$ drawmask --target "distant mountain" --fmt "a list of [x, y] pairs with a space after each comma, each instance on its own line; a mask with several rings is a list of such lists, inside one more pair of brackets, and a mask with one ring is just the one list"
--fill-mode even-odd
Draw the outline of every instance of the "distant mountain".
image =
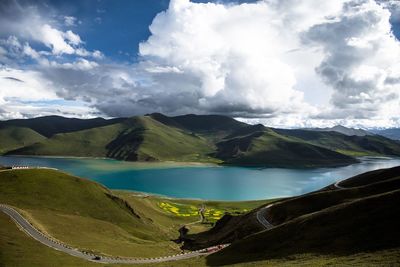
[[4, 121], [0, 121], [0, 127], [11, 126], [22, 127], [29, 128], [46, 137], [50, 137], [55, 134], [64, 133], [99, 127], [116, 123], [125, 120], [124, 118], [120, 118], [107, 120], [102, 118], [87, 119], [67, 118], [59, 116], [46, 116], [29, 119], [19, 119]]
[[[357, 162], [356, 156], [374, 155], [379, 156], [400, 156], [400, 143], [378, 135], [350, 136], [331, 131], [289, 130], [268, 128], [263, 125], [249, 125], [229, 117], [217, 115], [187, 115], [170, 117], [157, 113], [129, 118], [121, 118], [109, 120], [99, 119], [83, 120], [58, 117], [44, 117], [35, 119], [4, 121], [0, 125], [26, 125], [29, 131], [36, 132], [39, 136], [14, 147], [9, 146], [5, 149], [0, 147], [2, 153], [25, 155], [78, 156], [87, 157], [105, 157], [133, 161], [184, 161], [209, 162], [238, 165], [253, 166], [306, 167], [325, 166], [336, 166], [349, 164]], [[6, 140], [12, 138], [10, 131]], [[47, 137], [40, 137], [40, 132]]]
[[348, 128], [344, 126], [340, 125], [337, 125], [332, 127], [326, 128], [307, 128], [305, 129], [315, 131], [332, 132], [330, 131], [336, 132], [349, 136], [362, 136], [373, 135], [373, 133], [367, 131], [362, 129]]
[[[282, 199], [274, 202], [265, 212], [259, 213], [261, 207], [239, 216], [226, 215], [219, 220], [211, 230], [187, 236], [184, 247], [190, 249], [198, 249], [218, 244], [233, 243], [228, 248], [207, 257], [207, 266], [221, 266], [251, 262], [257, 262], [266, 261], [270, 259], [303, 255], [323, 255], [334, 258], [338, 255], [348, 255], [360, 253], [375, 253], [379, 256], [379, 250], [394, 249], [400, 250], [400, 232], [397, 228], [400, 224], [400, 217], [394, 215], [400, 213], [400, 166], [395, 168], [378, 170], [353, 177], [340, 183], [340, 188], [333, 185], [323, 189], [300, 196]], [[261, 216], [274, 226], [267, 231], [259, 222]]]
[[327, 148], [328, 149], [351, 156], [364, 156], [373, 155], [380, 156], [384, 155], [395, 156], [400, 156], [400, 142], [397, 142], [379, 135], [351, 136], [346, 135], [336, 132], [312, 131], [299, 129], [295, 130], [279, 129], [274, 129], [275, 132], [286, 137], [304, 141], [311, 144]]
[[388, 128], [390, 129], [386, 129], [378, 130], [379, 129], [373, 130], [369, 130], [375, 134], [381, 135], [394, 140], [400, 140], [400, 128]]
[[343, 164], [348, 164], [358, 162], [354, 158], [328, 149], [281, 135], [272, 130], [260, 125], [256, 125], [240, 129], [226, 138], [216, 144], [217, 148], [216, 157], [222, 159], [225, 163], [237, 165], [243, 165], [284, 166], [303, 167], [322, 166], [335, 166]]

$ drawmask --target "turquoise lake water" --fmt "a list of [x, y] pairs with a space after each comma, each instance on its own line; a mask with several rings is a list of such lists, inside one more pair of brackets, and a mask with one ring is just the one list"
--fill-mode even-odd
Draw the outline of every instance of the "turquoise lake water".
[[302, 169], [268, 168], [223, 167], [217, 166], [180, 166], [176, 164], [145, 164], [126, 162], [108, 159], [47, 158], [43, 157], [8, 157], [0, 156], [0, 165], [20, 165], [53, 167], [75, 175], [96, 181], [111, 189], [118, 189], [131, 190], [182, 198], [192, 198], [222, 200], [249, 200], [264, 199], [288, 196], [293, 196], [316, 190], [335, 182], [367, 171], [382, 168], [386, 168], [400, 165], [400, 159], [378, 158], [363, 158], [361, 163], [343, 167], [331, 168]]

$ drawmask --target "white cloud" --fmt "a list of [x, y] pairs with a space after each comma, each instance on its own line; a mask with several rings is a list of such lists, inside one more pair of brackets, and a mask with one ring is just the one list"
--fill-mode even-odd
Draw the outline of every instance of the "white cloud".
[[[11, 39], [5, 39], [0, 45], [9, 51], [30, 56], [39, 63], [33, 67], [43, 81], [51, 82], [51, 90], [60, 98], [85, 102], [108, 116], [127, 116], [152, 112], [163, 112], [171, 115], [186, 113], [219, 113], [282, 127], [293, 126], [330, 126], [338, 123], [350, 126], [400, 126], [400, 51], [399, 42], [392, 34], [389, 19], [394, 17], [395, 3], [380, 1], [379, 5], [373, 0], [264, 0], [248, 4], [193, 3], [188, 0], [172, 0], [167, 10], [158, 14], [150, 26], [151, 36], [139, 46], [139, 62], [130, 64], [97, 61], [105, 56], [99, 51], [87, 51], [79, 35], [69, 30], [65, 31], [54, 25], [34, 16], [30, 20], [32, 34], [21, 27], [14, 28]], [[44, 44], [52, 51], [35, 51], [20, 35]], [[72, 60], [59, 60], [63, 54], [74, 55]]]
[[77, 18], [76, 18], [72, 16], [64, 16], [64, 23], [65, 25], [70, 27], [72, 26], [76, 26]]

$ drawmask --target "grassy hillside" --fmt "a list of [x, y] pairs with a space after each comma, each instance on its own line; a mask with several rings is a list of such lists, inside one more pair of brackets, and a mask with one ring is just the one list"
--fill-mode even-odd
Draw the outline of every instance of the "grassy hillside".
[[371, 135], [363, 136], [349, 136], [334, 132], [324, 132], [305, 130], [297, 130], [273, 129], [276, 133], [296, 140], [305, 142], [339, 152], [347, 155], [354, 156], [377, 155], [385, 155], [400, 156], [400, 143], [384, 137], [376, 135], [372, 136]]
[[378, 135], [350, 136], [336, 132], [329, 132], [305, 130], [271, 129], [261, 125], [248, 125], [229, 117], [217, 115], [187, 115], [171, 117], [156, 113], [144, 116], [140, 116], [124, 119], [105, 120], [100, 118], [88, 120], [71, 119], [54, 116], [25, 120], [15, 120], [0, 122], [0, 125], [24, 125], [36, 130], [49, 138], [39, 142], [34, 138], [29, 138], [29, 143], [13, 147], [15, 142], [8, 141], [14, 138], [10, 132], [5, 132], [4, 145], [11, 148], [6, 150], [11, 154], [96, 157], [108, 157], [121, 160], [138, 161], [181, 161], [208, 162], [250, 166], [285, 167], [304, 167], [337, 166], [359, 162], [353, 157], [362, 156], [400, 156], [400, 142], [394, 141]]
[[46, 138], [33, 130], [28, 128], [9, 126], [4, 126], [0, 128], [0, 154], [4, 153], [8, 151], [12, 150], [39, 142]]
[[90, 157], [109, 157], [123, 160], [142, 161], [158, 161], [162, 160], [181, 161], [204, 161], [206, 162], [217, 161], [207, 155], [213, 151], [212, 145], [207, 142], [204, 138], [189, 134], [179, 129], [167, 126], [147, 116], [135, 117], [128, 119], [123, 122], [101, 127], [69, 133], [58, 134], [44, 141], [12, 152], [12, 154], [47, 155], [79, 156]]
[[[204, 203], [209, 213], [205, 216], [212, 221], [214, 212], [221, 214], [228, 212], [241, 212], [245, 209], [249, 210], [267, 201], [233, 202], [223, 202], [173, 199], [121, 191], [112, 192], [96, 183], [53, 170], [38, 169], [34, 170], [10, 170], [0, 172], [0, 202], [14, 206], [40, 230], [68, 244], [81, 249], [115, 256], [150, 257], [180, 253], [179, 246], [170, 240], [178, 237], [178, 229], [184, 224], [191, 223], [199, 219], [198, 214], [185, 214], [193, 207], [197, 208]], [[45, 247], [18, 230], [14, 223], [6, 216], [0, 213], [0, 262], [10, 266], [91, 266], [86, 262]], [[203, 231], [209, 228], [210, 224], [194, 224], [189, 227], [191, 232]], [[174, 209], [164, 209], [162, 203], [173, 205]]]
[[108, 120], [102, 118], [86, 119], [67, 118], [59, 116], [45, 116], [29, 119], [17, 119], [5, 121], [0, 121], [0, 127], [11, 126], [29, 128], [39, 133], [44, 136], [49, 137], [55, 134], [64, 133], [99, 127], [116, 123], [120, 122], [125, 120], [125, 118], [120, 118]]
[[236, 132], [217, 144], [217, 150], [216, 157], [223, 159], [225, 163], [254, 166], [287, 166], [300, 167], [344, 165], [357, 162], [355, 159], [327, 149], [303, 142], [300, 142], [278, 134], [271, 130], [261, 126], [257, 126], [247, 127]]
[[111, 192], [99, 184], [52, 170], [13, 170], [0, 172], [0, 202], [11, 205], [16, 207], [40, 229], [45, 232], [64, 242], [81, 249], [114, 255], [128, 256], [168, 254], [179, 250], [167, 244], [165, 233], [161, 232], [145, 217], [137, 213], [134, 208], [122, 199], [117, 197]]
[[211, 230], [189, 236], [185, 246], [193, 248], [207, 247], [212, 244], [218, 244], [228, 242], [234, 242], [230, 247], [207, 258], [207, 265], [216, 266], [237, 263], [274, 260], [312, 254], [334, 259], [343, 256], [347, 257], [359, 253], [375, 253], [379, 255], [382, 251], [391, 250], [400, 255], [400, 233], [398, 229], [400, 218], [392, 216], [400, 211], [400, 166], [390, 169], [375, 171], [356, 176], [339, 184], [347, 189], [339, 189], [332, 186], [301, 196], [276, 201], [268, 211], [265, 218], [276, 226], [265, 231], [256, 220], [257, 209], [241, 216], [224, 216]]

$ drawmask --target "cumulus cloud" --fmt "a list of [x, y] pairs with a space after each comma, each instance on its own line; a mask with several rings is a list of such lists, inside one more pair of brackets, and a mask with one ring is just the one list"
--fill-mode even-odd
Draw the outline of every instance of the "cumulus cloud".
[[[87, 51], [84, 47], [84, 40], [70, 29], [63, 29], [32, 15], [33, 29], [38, 38], [9, 22], [13, 29], [11, 34], [0, 42], [0, 47], [8, 53], [23, 54], [39, 63], [32, 68], [45, 81], [51, 81], [51, 91], [59, 98], [83, 103], [107, 116], [128, 116], [153, 112], [161, 112], [171, 115], [187, 113], [217, 113], [239, 117], [245, 120], [283, 127], [291, 126], [320, 127], [339, 123], [349, 126], [400, 126], [400, 48], [398, 39], [393, 35], [391, 22], [396, 18], [397, 2], [375, 0], [262, 0], [251, 3], [194, 3], [188, 0], [171, 0], [168, 9], [158, 14], [149, 27], [151, 35], [139, 45], [139, 61], [132, 63], [99, 62], [105, 56], [99, 51]], [[21, 35], [47, 46], [50, 51], [36, 51]], [[57, 60], [64, 55], [75, 55], [74, 59], [66, 62]], [[8, 56], [0, 48], [0, 59]], [[0, 32], [6, 30], [0, 26]]]

